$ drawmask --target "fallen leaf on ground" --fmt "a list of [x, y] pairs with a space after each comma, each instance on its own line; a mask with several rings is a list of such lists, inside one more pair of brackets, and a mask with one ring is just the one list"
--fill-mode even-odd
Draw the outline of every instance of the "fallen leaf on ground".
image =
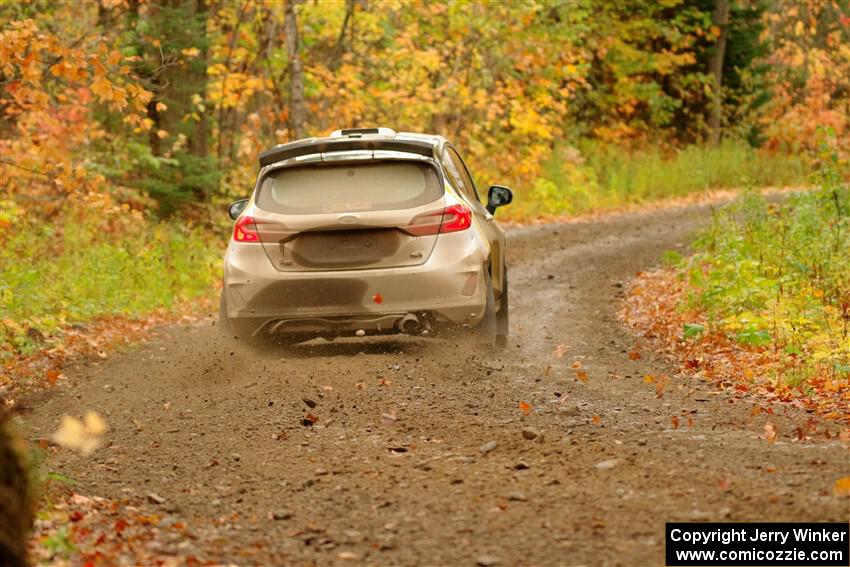
[[656, 383], [656, 398], [659, 399], [663, 398], [665, 388], [668, 380], [666, 376], [660, 376]]
[[847, 476], [840, 478], [835, 482], [833, 487], [833, 491], [836, 496], [850, 496], [850, 476]]
[[53, 369], [46, 372], [46, 378], [50, 385], [55, 385], [56, 381], [61, 375], [60, 370]]
[[775, 443], [777, 436], [777, 428], [769, 421], [764, 424], [764, 430], [765, 438], [769, 444]]
[[[635, 344], [628, 355], [639, 354], [639, 347], [649, 348], [666, 356], [673, 354], [686, 374], [713, 382], [737, 398], [746, 397], [760, 398], [761, 407], [753, 410], [753, 415], [773, 414], [773, 406], [784, 403], [800, 406], [824, 418], [850, 424], [850, 383], [845, 379], [836, 381], [836, 370], [843, 372], [840, 368], [824, 363], [815, 363], [816, 371], [799, 384], [791, 385], [781, 378], [797, 373], [802, 363], [800, 354], [781, 349], [765, 349], [757, 346], [740, 343], [734, 333], [703, 329], [697, 340], [682, 340], [682, 324], [691, 324], [705, 313], [684, 312], [678, 307], [700, 288], [691, 285], [688, 278], [682, 278], [679, 270], [673, 268], [644, 273], [629, 285], [620, 316], [638, 338], [649, 339], [649, 343]], [[803, 430], [797, 435], [800, 439], [810, 436]]]
[[518, 405], [519, 409], [526, 415], [529, 415], [532, 408], [532, 406], [524, 401], [520, 401]]

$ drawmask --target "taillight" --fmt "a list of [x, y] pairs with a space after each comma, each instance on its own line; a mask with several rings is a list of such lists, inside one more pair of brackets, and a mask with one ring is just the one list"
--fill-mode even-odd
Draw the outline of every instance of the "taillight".
[[237, 220], [234, 226], [233, 239], [238, 242], [259, 242], [260, 240], [255, 220], [252, 216], [240, 216]]
[[455, 232], [465, 230], [471, 226], [472, 213], [468, 208], [459, 204], [448, 207], [445, 209], [440, 229], [440, 233]]
[[457, 204], [445, 208], [445, 209], [422, 214], [414, 218], [409, 226], [403, 228], [404, 231], [415, 236], [433, 235], [461, 231], [471, 227], [472, 212], [467, 207], [461, 204]]

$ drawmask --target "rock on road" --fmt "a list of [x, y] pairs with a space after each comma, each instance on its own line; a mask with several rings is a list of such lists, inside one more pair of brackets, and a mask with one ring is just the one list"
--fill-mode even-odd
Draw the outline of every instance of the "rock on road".
[[[779, 409], [773, 417], [781, 436], [773, 446], [760, 437], [765, 417], [751, 417], [751, 403], [734, 399], [699, 379], [672, 379], [662, 399], [642, 377], [671, 371], [664, 361], [645, 350], [637, 361], [627, 355], [636, 343], [616, 320], [623, 284], [638, 271], [653, 266], [665, 249], [685, 250], [693, 229], [709, 221], [709, 208], [697, 206], [603, 217], [592, 221], [518, 229], [510, 232], [512, 335], [507, 351], [489, 357], [450, 342], [400, 337], [311, 343], [263, 354], [221, 343], [212, 324], [167, 328], [158, 338], [101, 362], [66, 369], [66, 385], [28, 399], [24, 430], [33, 438], [47, 438], [62, 416], [96, 409], [110, 424], [106, 445], [87, 459], [62, 450], [51, 458], [49, 467], [76, 480], [76, 492], [118, 498], [159, 495], [190, 528], [199, 557], [233, 564], [335, 564], [339, 562], [388, 565], [663, 565], [664, 521], [848, 521], [848, 502], [831, 494], [832, 483], [850, 469], [847, 452], [836, 440], [791, 441], [791, 432], [810, 416], [792, 408]], [[580, 382], [570, 364], [580, 360], [588, 381]], [[213, 519], [239, 513], [223, 525]], [[674, 414], [682, 420], [678, 429], [670, 424]], [[307, 413], [318, 420], [305, 426]]]

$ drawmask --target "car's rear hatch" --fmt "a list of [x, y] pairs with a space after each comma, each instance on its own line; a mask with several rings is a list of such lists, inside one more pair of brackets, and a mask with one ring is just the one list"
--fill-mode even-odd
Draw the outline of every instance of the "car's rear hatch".
[[367, 269], [411, 266], [424, 263], [429, 257], [438, 237], [432, 227], [440, 222], [445, 199], [439, 175], [433, 165], [426, 161], [387, 160], [381, 161], [367, 160], [347, 163], [322, 162], [278, 169], [268, 173], [261, 182], [256, 199], [257, 210], [254, 216], [257, 232], [268, 258], [279, 271], [317, 271]]

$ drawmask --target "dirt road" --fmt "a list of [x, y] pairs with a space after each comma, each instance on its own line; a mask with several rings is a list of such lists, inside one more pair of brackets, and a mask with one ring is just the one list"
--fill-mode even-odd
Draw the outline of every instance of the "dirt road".
[[[772, 418], [781, 436], [773, 446], [761, 439], [765, 418], [751, 416], [751, 404], [727, 396], [705, 382], [674, 380], [661, 400], [642, 376], [670, 369], [646, 350], [638, 361], [627, 355], [635, 344], [615, 318], [623, 283], [636, 272], [654, 265], [664, 250], [685, 248], [691, 231], [709, 218], [707, 208], [693, 208], [610, 217], [592, 222], [519, 229], [510, 235], [512, 339], [506, 353], [488, 358], [451, 343], [402, 338], [308, 344], [262, 357], [219, 343], [212, 325], [167, 329], [160, 338], [102, 362], [67, 370], [68, 384], [28, 402], [27, 427], [33, 438], [47, 437], [62, 416], [96, 408], [111, 424], [106, 446], [87, 459], [60, 450], [49, 466], [79, 481], [74, 489], [84, 494], [131, 499], [189, 524], [192, 539], [162, 552], [192, 552], [206, 559], [242, 564], [513, 565], [663, 565], [664, 521], [848, 520], [848, 501], [831, 495], [833, 481], [850, 473], [847, 452], [836, 440], [792, 441], [792, 431], [810, 416], [794, 409], [781, 410]], [[570, 365], [578, 359], [589, 376], [580, 382]], [[149, 491], [166, 498], [161, 506], [143, 503]], [[301, 424], [308, 412], [319, 419], [312, 427]], [[532, 406], [528, 416], [518, 408], [521, 400]], [[672, 428], [671, 417], [680, 416], [680, 428]]]

